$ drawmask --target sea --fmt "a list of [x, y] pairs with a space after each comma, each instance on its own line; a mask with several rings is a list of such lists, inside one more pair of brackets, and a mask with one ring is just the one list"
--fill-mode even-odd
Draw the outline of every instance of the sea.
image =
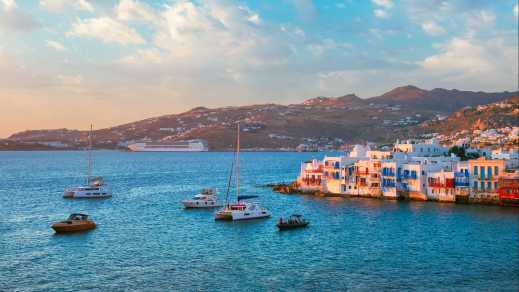
[[[423, 202], [410, 202], [355, 198], [332, 198], [279, 194], [264, 186], [268, 183], [292, 181], [297, 175], [302, 161], [314, 158], [322, 159], [325, 153], [245, 152], [241, 154], [241, 195], [259, 195], [254, 199], [272, 212], [272, 218], [243, 222], [214, 222], [212, 210], [184, 210], [180, 202], [206, 187], [217, 187], [221, 199], [225, 194], [233, 153], [227, 152], [179, 153], [138, 153], [111, 151], [94, 151], [94, 174], [103, 176], [113, 191], [113, 198], [97, 200], [75, 200], [62, 198], [63, 189], [84, 183], [87, 167], [87, 155], [81, 151], [60, 151], [56, 152], [0, 152], [0, 291], [338, 291], [410, 290], [415, 291], [447, 290], [458, 291], [519, 291], [519, 208]], [[97, 224], [97, 228], [88, 232], [68, 235], [56, 235], [50, 227], [53, 222], [64, 219], [72, 212], [87, 212]], [[302, 214], [311, 222], [308, 228], [281, 232], [275, 226], [280, 215], [284, 217], [294, 213]]]

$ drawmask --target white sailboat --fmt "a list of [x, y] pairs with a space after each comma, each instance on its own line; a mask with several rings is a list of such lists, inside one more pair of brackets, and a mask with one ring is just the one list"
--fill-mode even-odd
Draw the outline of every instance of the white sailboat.
[[89, 135], [88, 158], [88, 171], [86, 180], [86, 184], [83, 186], [73, 187], [65, 189], [63, 197], [66, 198], [104, 198], [111, 197], [112, 193], [110, 189], [104, 185], [103, 177], [97, 176], [92, 176], [92, 135], [93, 129], [92, 124]]
[[271, 213], [266, 208], [262, 207], [257, 203], [251, 202], [246, 202], [240, 198], [252, 197], [256, 196], [240, 196], [240, 159], [239, 155], [240, 151], [240, 127], [238, 122], [237, 124], [237, 135], [235, 157], [233, 164], [236, 175], [236, 191], [237, 203], [229, 203], [228, 196], [232, 175], [232, 166], [231, 169], [231, 173], [229, 177], [228, 187], [228, 191], [226, 199], [226, 205], [221, 209], [215, 213], [215, 220], [231, 220], [233, 221], [266, 218], [271, 216]]

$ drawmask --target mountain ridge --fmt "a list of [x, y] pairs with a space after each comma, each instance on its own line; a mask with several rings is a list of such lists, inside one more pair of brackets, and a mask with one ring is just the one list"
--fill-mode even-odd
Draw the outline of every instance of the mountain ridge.
[[[410, 85], [395, 88], [379, 96], [363, 99], [352, 93], [336, 97], [318, 97], [307, 99], [300, 103], [287, 105], [273, 104], [264, 104], [230, 107], [209, 108], [200, 106], [181, 113], [164, 115], [97, 130], [95, 132], [97, 146], [108, 148], [122, 147], [127, 143], [144, 139], [155, 140], [170, 140], [174, 141], [199, 138], [208, 140], [211, 150], [223, 150], [231, 148], [235, 121], [242, 121], [242, 143], [244, 148], [253, 148], [276, 149], [287, 147], [292, 148], [300, 144], [315, 144], [336, 147], [345, 143], [355, 143], [365, 141], [387, 141], [413, 134], [419, 124], [450, 114], [463, 107], [499, 101], [519, 94], [515, 92], [494, 92], [490, 93], [441, 89], [426, 90]], [[15, 133], [7, 139], [21, 142], [50, 141], [60, 141], [74, 146], [85, 145], [88, 135], [88, 131], [57, 129], [55, 130], [32, 130]]]

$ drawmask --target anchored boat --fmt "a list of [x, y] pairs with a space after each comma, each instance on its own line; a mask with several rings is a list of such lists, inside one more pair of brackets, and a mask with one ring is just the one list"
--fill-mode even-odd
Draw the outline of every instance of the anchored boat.
[[302, 215], [296, 214], [292, 214], [285, 222], [282, 217], [279, 220], [279, 221], [276, 226], [281, 230], [285, 230], [299, 228], [305, 227], [309, 225], [309, 222], [305, 219], [304, 219]]
[[57, 222], [51, 225], [52, 229], [57, 233], [65, 233], [78, 232], [90, 230], [95, 228], [96, 226], [95, 222], [88, 218], [88, 215], [83, 213], [72, 213], [68, 219], [63, 221]]
[[219, 207], [223, 205], [218, 201], [216, 189], [212, 188], [208, 188], [201, 191], [201, 192], [190, 199], [185, 200], [181, 201], [185, 208], [210, 208]]
[[92, 135], [93, 129], [91, 124], [89, 136], [88, 159], [88, 169], [86, 181], [86, 185], [82, 186], [69, 188], [65, 189], [63, 197], [66, 198], [107, 198], [112, 196], [112, 193], [110, 189], [104, 185], [104, 181], [102, 177], [98, 176], [92, 176]]
[[[240, 159], [239, 155], [240, 151], [240, 127], [238, 122], [237, 125], [236, 148], [234, 160], [232, 164], [227, 186], [226, 199], [226, 203], [224, 207], [215, 213], [215, 220], [231, 220], [233, 221], [266, 218], [271, 216], [271, 214], [266, 208], [262, 207], [257, 203], [248, 202], [242, 201], [246, 198], [257, 197], [252, 195], [240, 196]], [[237, 202], [233, 203], [229, 203], [229, 196], [232, 179], [233, 171], [236, 173], [236, 198]]]

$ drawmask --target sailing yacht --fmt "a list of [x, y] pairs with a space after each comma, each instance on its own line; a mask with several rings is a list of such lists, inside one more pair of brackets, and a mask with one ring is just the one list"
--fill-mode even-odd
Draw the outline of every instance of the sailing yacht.
[[[242, 201], [246, 198], [256, 197], [254, 196], [240, 196], [240, 160], [239, 156], [240, 150], [240, 127], [238, 122], [237, 125], [237, 134], [235, 155], [228, 182], [226, 201], [226, 205], [221, 209], [215, 213], [215, 220], [231, 220], [233, 221], [266, 218], [271, 216], [271, 214], [266, 208], [262, 207], [257, 203]], [[233, 167], [236, 174], [236, 191], [237, 203], [229, 203], [229, 192], [232, 179]]]
[[88, 158], [88, 171], [86, 180], [86, 184], [82, 186], [69, 188], [65, 189], [63, 197], [66, 198], [106, 198], [112, 196], [111, 190], [104, 185], [104, 181], [102, 177], [98, 176], [92, 176], [92, 135], [93, 129], [92, 124], [89, 135]]

